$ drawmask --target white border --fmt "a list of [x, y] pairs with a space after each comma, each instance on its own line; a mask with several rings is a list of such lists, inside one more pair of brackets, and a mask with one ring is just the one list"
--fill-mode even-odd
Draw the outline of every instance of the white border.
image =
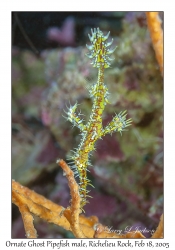
[[174, 216], [175, 210], [174, 193], [175, 159], [174, 161], [175, 149], [174, 131], [175, 117], [174, 105], [175, 95], [174, 91], [175, 81], [175, 52], [174, 54], [175, 49], [174, 6], [173, 1], [148, 0], [144, 1], [129, 0], [127, 1], [93, 1], [95, 0], [81, 1], [70, 0], [64, 1], [43, 1], [32, 0], [28, 1], [12, 0], [8, 0], [0, 2], [0, 30], [1, 34], [0, 43], [0, 58], [1, 62], [0, 67], [0, 119], [1, 117], [0, 134], [1, 147], [0, 154], [0, 167], [1, 169], [0, 178], [0, 246], [5, 246], [5, 241], [11, 239], [11, 156], [11, 11], [164, 11], [165, 25], [164, 23], [165, 30], [164, 34], [165, 42], [165, 53], [164, 96], [164, 105], [165, 142], [164, 146], [165, 158], [165, 163], [164, 167], [165, 177], [165, 199], [164, 203], [165, 213], [165, 238], [160, 242], [170, 242], [170, 249], [173, 249], [173, 244], [175, 247], [174, 234]]

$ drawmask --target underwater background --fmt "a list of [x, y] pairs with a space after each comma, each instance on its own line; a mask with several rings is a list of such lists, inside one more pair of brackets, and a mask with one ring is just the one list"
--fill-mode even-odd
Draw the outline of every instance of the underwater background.
[[[79, 145], [80, 137], [79, 130], [63, 117], [68, 107], [78, 102], [86, 123], [91, 113], [92, 103], [87, 89], [97, 80], [97, 70], [93, 68], [85, 54], [89, 51], [85, 45], [90, 43], [88, 36], [91, 32], [91, 28], [100, 28], [105, 35], [110, 31], [110, 37], [114, 39], [113, 46], [118, 45], [114, 53], [115, 59], [112, 64], [111, 68], [105, 70], [105, 81], [110, 93], [109, 98], [110, 104], [105, 107], [103, 118], [104, 126], [111, 120], [114, 114], [127, 109], [129, 119], [133, 120], [132, 124], [125, 132], [108, 135], [98, 142], [91, 158], [92, 167], [89, 167], [90, 172], [88, 176], [95, 188], [91, 188], [89, 203], [84, 208], [87, 216], [96, 215], [101, 223], [115, 230], [124, 230], [128, 227], [143, 229], [155, 230], [163, 210], [163, 81], [151, 42], [149, 31], [147, 27], [145, 12], [12, 12], [12, 178], [56, 203], [65, 207], [69, 206], [70, 194], [67, 180], [55, 162], [59, 158], [65, 159], [70, 155], [70, 151]], [[39, 238], [73, 238], [72, 233], [54, 225], [49, 224], [36, 217], [34, 222]], [[12, 238], [25, 238], [25, 233], [21, 216], [16, 206], [12, 204]], [[163, 15], [161, 11], [159, 15], [163, 24]], [[149, 237], [149, 232], [144, 236]]]

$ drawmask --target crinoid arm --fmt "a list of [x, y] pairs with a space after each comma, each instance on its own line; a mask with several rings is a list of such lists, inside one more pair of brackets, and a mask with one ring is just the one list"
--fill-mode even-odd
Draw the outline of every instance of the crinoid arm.
[[113, 41], [113, 39], [109, 42], [107, 42], [107, 40], [110, 34], [110, 32], [105, 36], [104, 36], [102, 31], [98, 28], [94, 28], [94, 29], [95, 30], [91, 29], [91, 33], [92, 33], [89, 37], [91, 44], [92, 45], [86, 45], [87, 47], [90, 51], [87, 55], [92, 60], [91, 65], [92, 63], [93, 67], [100, 68], [100, 67], [109, 68], [111, 64], [110, 61], [114, 60], [114, 58], [110, 58], [110, 56], [109, 55], [113, 53], [115, 51], [116, 47], [112, 49], [109, 47], [112, 45]]
[[131, 125], [132, 119], [130, 118], [131, 119], [126, 119], [127, 111], [123, 111], [125, 112], [120, 112], [120, 113], [115, 115], [112, 120], [103, 130], [103, 135], [108, 134], [113, 134], [111, 133], [117, 131], [121, 133], [122, 133], [122, 130], [123, 132], [125, 128]]
[[80, 143], [77, 148], [73, 153], [70, 159], [75, 177], [79, 177], [79, 193], [81, 198], [81, 202], [80, 206], [82, 211], [84, 211], [83, 207], [88, 203], [87, 198], [89, 198], [87, 186], [93, 186], [87, 176], [88, 168], [90, 164], [89, 158], [91, 154], [95, 149], [95, 145], [96, 141], [106, 134], [110, 133], [111, 134], [116, 131], [121, 133], [126, 127], [130, 125], [131, 120], [126, 118], [126, 111], [120, 113], [115, 115], [111, 122], [104, 128], [102, 124], [102, 117], [105, 107], [109, 102], [108, 98], [109, 94], [108, 89], [104, 82], [104, 70], [110, 67], [111, 61], [115, 58], [111, 58], [110, 55], [114, 52], [116, 48], [110, 48], [113, 42], [113, 38], [111, 41], [107, 41], [109, 37], [110, 33], [109, 31], [106, 36], [99, 28], [91, 29], [91, 34], [89, 37], [91, 44], [86, 46], [89, 50], [89, 52], [87, 55], [91, 60], [91, 64], [98, 69], [98, 75], [96, 83], [93, 84], [89, 90], [90, 97], [92, 100], [92, 110], [90, 115], [89, 120], [85, 126], [83, 123], [83, 121], [80, 117], [80, 115], [75, 113], [78, 104], [70, 107], [67, 113], [68, 117], [67, 119], [75, 126], [79, 128], [81, 132], [81, 139]]
[[73, 126], [75, 126], [79, 128], [80, 130], [80, 131], [84, 132], [86, 130], [86, 126], [83, 123], [83, 119], [80, 118], [80, 114], [81, 115], [79, 112], [78, 116], [75, 112], [75, 111], [77, 108], [78, 104], [77, 103], [73, 106], [70, 106], [68, 110], [68, 112], [66, 112], [67, 116], [67, 120], [71, 122]]

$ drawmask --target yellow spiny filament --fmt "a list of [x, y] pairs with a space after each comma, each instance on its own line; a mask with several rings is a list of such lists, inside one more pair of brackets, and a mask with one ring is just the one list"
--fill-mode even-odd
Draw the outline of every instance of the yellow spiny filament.
[[90, 164], [89, 159], [89, 153], [95, 149], [95, 142], [103, 136], [107, 134], [112, 132], [117, 131], [121, 133], [126, 127], [130, 125], [131, 119], [126, 120], [126, 111], [122, 112], [115, 116], [109, 124], [103, 129], [102, 122], [102, 114], [106, 104], [108, 103], [108, 95], [109, 95], [107, 87], [104, 83], [104, 69], [110, 67], [110, 61], [114, 60], [108, 56], [113, 53], [116, 48], [113, 49], [107, 48], [113, 43], [113, 38], [111, 42], [106, 42], [109, 36], [110, 31], [105, 37], [98, 27], [97, 29], [91, 30], [92, 34], [89, 38], [92, 45], [87, 45], [87, 47], [90, 51], [90, 53], [86, 55], [93, 60], [91, 63], [94, 67], [98, 68], [98, 77], [97, 82], [91, 88], [89, 92], [91, 97], [93, 101], [92, 112], [88, 123], [84, 126], [83, 122], [75, 112], [78, 104], [70, 107], [67, 113], [68, 117], [67, 119], [80, 129], [82, 137], [81, 141], [78, 147], [71, 158], [73, 162], [72, 168], [74, 172], [79, 178], [79, 191], [81, 198], [81, 205], [82, 211], [84, 205], [88, 202], [86, 197], [91, 197], [87, 195], [87, 185], [92, 185], [87, 178], [87, 168]]

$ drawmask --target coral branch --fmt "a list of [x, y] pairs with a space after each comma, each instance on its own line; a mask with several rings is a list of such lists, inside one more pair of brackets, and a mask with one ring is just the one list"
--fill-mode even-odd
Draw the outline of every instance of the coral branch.
[[[80, 210], [78, 209], [79, 205], [77, 204], [74, 206], [76, 207], [75, 211], [77, 214], [72, 217], [72, 213], [71, 208], [65, 209], [63, 207], [56, 204], [47, 199], [31, 190], [25, 187], [14, 181], [12, 181], [12, 202], [17, 205], [22, 215], [27, 238], [36, 238], [37, 234], [35, 229], [33, 225], [33, 218], [31, 213], [37, 215], [42, 219], [46, 221], [62, 227], [65, 229], [73, 232], [75, 236], [78, 235], [78, 237], [97, 238], [146, 238], [140, 233], [142, 232], [136, 231], [130, 232], [126, 234], [118, 234], [110, 231], [103, 225], [98, 223], [98, 218], [95, 216], [88, 217], [82, 216], [78, 214]], [[162, 216], [158, 227], [152, 238], [163, 238], [163, 216]], [[76, 223], [76, 227], [73, 225], [71, 225], [72, 221]], [[64, 161], [60, 163], [64, 165]], [[77, 190], [76, 187], [73, 192]]]
[[102, 224], [98, 223], [94, 226], [95, 230], [94, 238], [100, 238], [100, 234], [105, 231], [105, 228]]
[[163, 238], [163, 227], [164, 229], [163, 222], [163, 213], [160, 218], [160, 221], [158, 226], [156, 230], [152, 236], [151, 238]]
[[24, 196], [30, 198], [34, 203], [42, 205], [42, 206], [47, 208], [58, 213], [62, 213], [61, 212], [63, 208], [63, 207], [58, 205], [47, 199], [43, 196], [38, 194], [34, 191], [33, 191], [28, 188], [23, 186], [19, 183], [13, 180], [12, 181], [12, 190], [16, 191], [16, 192], [20, 193]]
[[[72, 231], [70, 224], [66, 217], [63, 214], [61, 217], [61, 214], [64, 209], [64, 207], [58, 205], [29, 189], [28, 188], [21, 185], [13, 180], [12, 183], [12, 202], [20, 208], [20, 206], [25, 205], [27, 206], [30, 212], [38, 216], [42, 219], [54, 224], [62, 227], [67, 230]], [[79, 219], [80, 224], [84, 235], [89, 238], [92, 238], [94, 233], [93, 226], [94, 224], [98, 222], [98, 218], [95, 216], [88, 217], [88, 218], [84, 216], [80, 216]], [[18, 203], [18, 200], [20, 200], [20, 203]]]
[[61, 226], [66, 229], [69, 230], [70, 230], [70, 226], [68, 222], [65, 217], [61, 217], [59, 212], [56, 212], [49, 209], [43, 206], [32, 201], [30, 198], [23, 195], [13, 190], [12, 191], [12, 200], [15, 205], [17, 205], [16, 202], [16, 196], [21, 202], [21, 204], [25, 204], [28, 208], [30, 212], [51, 223], [53, 223], [57, 225]]
[[[69, 221], [71, 226], [72, 231], [77, 238], [85, 238], [85, 236], [82, 231], [80, 227], [79, 219], [79, 215], [81, 212], [80, 205], [80, 201], [81, 199], [79, 193], [79, 187], [74, 178], [74, 174], [73, 172], [66, 163], [66, 162], [62, 160], [58, 160], [57, 162], [61, 167], [65, 173], [68, 180], [68, 184], [70, 189], [71, 197], [71, 204], [70, 211], [68, 208], [67, 212], [67, 214], [65, 210], [64, 214]], [[70, 214], [70, 218], [68, 214], [68, 212]]]
[[150, 33], [152, 41], [156, 56], [160, 69], [160, 70], [163, 76], [163, 33], [161, 25], [161, 20], [160, 20], [158, 12], [146, 12], [148, 26]]
[[33, 222], [33, 217], [30, 212], [26, 204], [23, 203], [21, 198], [18, 194], [13, 191], [12, 190], [13, 194], [13, 199], [12, 201], [17, 205], [22, 216], [23, 221], [26, 234], [26, 237], [29, 238], [37, 238], [37, 233], [34, 227]]

